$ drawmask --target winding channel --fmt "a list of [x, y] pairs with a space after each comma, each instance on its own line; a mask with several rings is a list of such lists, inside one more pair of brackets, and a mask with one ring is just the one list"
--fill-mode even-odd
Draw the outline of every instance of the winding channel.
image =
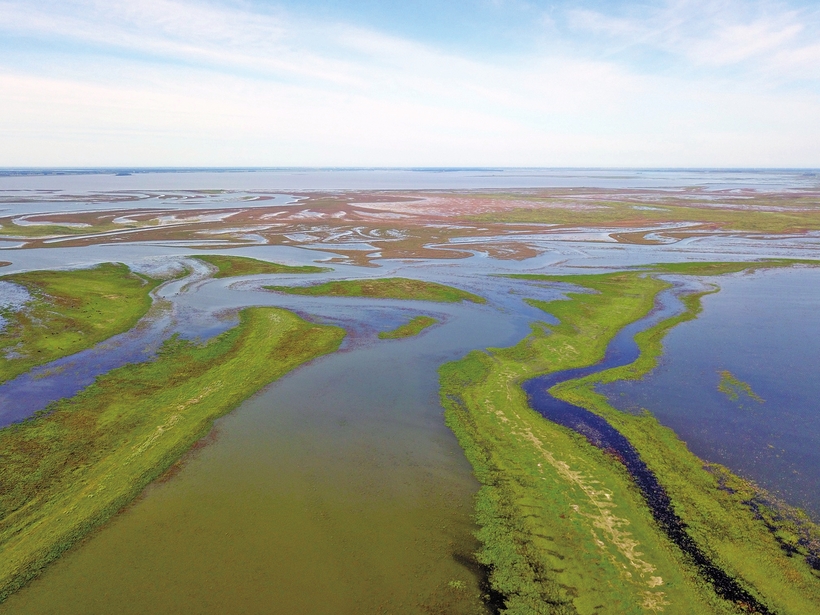
[[691, 559], [704, 579], [710, 583], [719, 596], [740, 606], [746, 611], [763, 615], [773, 615], [771, 610], [762, 604], [705, 554], [686, 530], [686, 524], [675, 512], [669, 497], [655, 475], [647, 466], [629, 440], [603, 418], [586, 409], [555, 397], [549, 392], [552, 387], [564, 382], [633, 363], [640, 356], [640, 350], [634, 338], [636, 334], [682, 312], [684, 308], [678, 296], [683, 290], [679, 286], [659, 293], [655, 307], [647, 316], [624, 327], [611, 341], [602, 360], [594, 365], [566, 370], [535, 377], [524, 382], [522, 386], [527, 395], [530, 406], [548, 420], [573, 430], [583, 436], [593, 445], [611, 454], [622, 462], [642, 494], [654, 518], [667, 537]]

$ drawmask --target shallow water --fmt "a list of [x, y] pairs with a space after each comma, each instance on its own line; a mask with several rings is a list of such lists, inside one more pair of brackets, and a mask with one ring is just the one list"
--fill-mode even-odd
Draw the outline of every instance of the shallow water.
[[129, 174], [118, 170], [91, 170], [62, 174], [53, 170], [20, 172], [0, 170], [0, 191], [73, 191], [196, 190], [209, 189], [236, 190], [384, 190], [529, 188], [552, 187], [649, 188], [673, 188], [698, 186], [713, 190], [744, 189], [782, 190], [786, 189], [817, 188], [820, 184], [820, 174], [816, 170], [760, 169], [587, 169], [535, 168], [469, 168], [427, 169], [423, 168], [299, 169], [182, 169], [132, 170]]
[[[220, 310], [235, 304], [286, 304], [326, 321], [346, 323], [353, 333], [344, 351], [321, 359], [281, 379], [219, 421], [215, 441], [193, 454], [169, 482], [151, 487], [143, 498], [83, 545], [62, 558], [40, 578], [0, 607], [3, 613], [259, 613], [282, 612], [315, 613], [481, 613], [478, 572], [468, 564], [477, 546], [473, 537], [472, 496], [478, 486], [454, 438], [443, 423], [438, 397], [437, 366], [474, 348], [512, 344], [526, 334], [529, 318], [520, 311], [471, 304], [445, 305], [410, 302], [294, 297], [250, 289], [257, 277], [243, 281], [217, 280], [205, 283], [179, 298]], [[433, 314], [444, 322], [415, 338], [379, 342], [376, 333], [419, 312]], [[520, 282], [496, 278], [485, 282], [485, 292], [502, 296], [510, 306], [522, 298], [508, 291]], [[558, 291], [536, 288], [528, 294], [557, 298]]]
[[[692, 452], [707, 460], [720, 463], [820, 518], [820, 380], [817, 376], [820, 357], [820, 269], [802, 268], [733, 275], [705, 281], [719, 283], [721, 291], [703, 298], [703, 311], [696, 319], [677, 326], [664, 339], [664, 353], [659, 367], [641, 381], [618, 382], [598, 387], [616, 407], [633, 412], [645, 407], [686, 441]], [[750, 386], [763, 402], [741, 393], [735, 401], [717, 389], [725, 369]]]

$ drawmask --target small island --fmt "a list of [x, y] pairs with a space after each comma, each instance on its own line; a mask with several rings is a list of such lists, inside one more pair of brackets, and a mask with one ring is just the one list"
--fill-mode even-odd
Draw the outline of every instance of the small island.
[[333, 281], [309, 286], [264, 286], [265, 289], [288, 294], [314, 296], [359, 297], [386, 299], [417, 300], [450, 303], [465, 301], [482, 304], [487, 301], [482, 297], [454, 287], [432, 282], [399, 277], [387, 278]]
[[217, 271], [212, 277], [221, 278], [263, 274], [294, 274], [317, 273], [333, 271], [329, 268], [308, 265], [300, 266], [285, 265], [246, 257], [224, 255], [194, 255], [194, 258], [216, 267]]
[[377, 336], [381, 339], [397, 339], [411, 337], [418, 335], [425, 329], [430, 327], [439, 322], [437, 319], [429, 316], [416, 316], [408, 322], [392, 330], [380, 332]]

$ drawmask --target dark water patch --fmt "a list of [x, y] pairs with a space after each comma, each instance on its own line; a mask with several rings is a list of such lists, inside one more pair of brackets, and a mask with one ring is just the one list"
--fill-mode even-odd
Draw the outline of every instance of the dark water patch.
[[700, 548], [686, 530], [686, 525], [674, 511], [671, 500], [653, 472], [648, 468], [627, 438], [601, 417], [583, 408], [554, 397], [549, 391], [554, 385], [605, 370], [630, 364], [638, 358], [640, 351], [634, 339], [635, 334], [672, 315], [683, 307], [668, 291], [660, 296], [656, 309], [648, 316], [622, 329], [610, 344], [602, 361], [591, 366], [566, 370], [530, 379], [522, 385], [531, 407], [547, 419], [568, 428], [586, 437], [588, 441], [621, 461], [643, 496], [655, 520], [670, 540], [692, 560], [702, 577], [711, 584], [717, 594], [748, 612], [768, 615], [772, 612], [711, 560]]
[[454, 561], [461, 566], [472, 573], [478, 581], [478, 585], [482, 599], [490, 615], [499, 615], [506, 607], [506, 596], [502, 593], [494, 589], [490, 581], [490, 576], [492, 572], [492, 567], [477, 561], [475, 555], [471, 553], [455, 552], [453, 556]]

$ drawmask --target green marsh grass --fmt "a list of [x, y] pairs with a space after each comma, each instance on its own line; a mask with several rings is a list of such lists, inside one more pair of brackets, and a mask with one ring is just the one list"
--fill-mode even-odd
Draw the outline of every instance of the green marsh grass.
[[485, 303], [486, 299], [472, 293], [446, 285], [425, 281], [397, 277], [387, 278], [333, 281], [309, 286], [265, 286], [266, 289], [289, 294], [316, 296], [359, 297], [394, 299], [419, 300], [453, 303], [463, 301], [468, 301], [476, 303]]
[[192, 445], [210, 431], [213, 421], [270, 382], [307, 361], [337, 349], [345, 333], [337, 327], [312, 324], [287, 311], [274, 308], [250, 308], [240, 312], [240, 324], [203, 345], [174, 338], [166, 343], [154, 361], [127, 365], [106, 374], [75, 397], [58, 401], [34, 419], [0, 429], [0, 601], [37, 574], [43, 567], [131, 502], [148, 484], [169, 469]]
[[25, 286], [34, 299], [21, 310], [3, 315], [9, 322], [0, 335], [0, 382], [13, 378], [35, 367], [88, 348], [112, 336], [130, 330], [148, 311], [152, 302], [150, 292], [162, 281], [135, 274], [124, 264], [107, 263], [88, 269], [61, 271], [36, 271], [3, 276], [0, 280]]
[[778, 233], [801, 232], [820, 229], [820, 210], [814, 206], [790, 211], [784, 208], [774, 211], [752, 207], [745, 209], [716, 207], [712, 204], [682, 204], [664, 203], [655, 209], [635, 209], [636, 203], [613, 200], [592, 201], [596, 207], [588, 209], [560, 207], [550, 207], [550, 199], [536, 198], [543, 206], [535, 208], [522, 208], [484, 213], [466, 217], [472, 221], [490, 223], [504, 222], [525, 224], [529, 223], [554, 224], [575, 227], [603, 226], [636, 227], [673, 222], [688, 222], [712, 226], [727, 230], [761, 233]]
[[418, 335], [425, 329], [438, 323], [438, 319], [428, 316], [416, 316], [408, 322], [392, 330], [380, 332], [377, 336], [381, 339], [397, 339], [411, 337]]
[[220, 278], [261, 274], [295, 274], [327, 272], [333, 270], [329, 268], [308, 265], [304, 266], [293, 266], [264, 261], [252, 258], [226, 255], [193, 255], [198, 259], [216, 267], [217, 271], [213, 277]]
[[[662, 534], [622, 464], [572, 431], [543, 419], [529, 407], [520, 383], [536, 375], [592, 364], [602, 359], [607, 345], [620, 329], [651, 311], [655, 296], [669, 284], [640, 272], [579, 276], [513, 276], [576, 284], [594, 292], [568, 293], [568, 300], [529, 303], [559, 318], [559, 325], [535, 324], [531, 334], [514, 347], [476, 352], [440, 368], [445, 418], [457, 436], [482, 486], [475, 501], [482, 551], [477, 555], [491, 570], [490, 584], [506, 597], [506, 612], [518, 614], [550, 613], [739, 613], [743, 609], [718, 597], [689, 560]], [[696, 317], [702, 294], [684, 297], [685, 312], [635, 336], [642, 353], [635, 363], [556, 386], [553, 394], [601, 415], [628, 438], [671, 497], [674, 507], [701, 549], [759, 600], [777, 613], [806, 613], [820, 610], [820, 582], [803, 557], [790, 557], [778, 542], [776, 514], [763, 515], [748, 505], [749, 493], [761, 493], [751, 484], [695, 457], [672, 431], [659, 424], [650, 414], [628, 415], [615, 410], [593, 389], [596, 383], [641, 376], [656, 366], [665, 333], [679, 322]], [[801, 523], [783, 521], [785, 534], [798, 525], [803, 533], [816, 536], [816, 527], [797, 513]], [[803, 548], [795, 538], [793, 548]]]

